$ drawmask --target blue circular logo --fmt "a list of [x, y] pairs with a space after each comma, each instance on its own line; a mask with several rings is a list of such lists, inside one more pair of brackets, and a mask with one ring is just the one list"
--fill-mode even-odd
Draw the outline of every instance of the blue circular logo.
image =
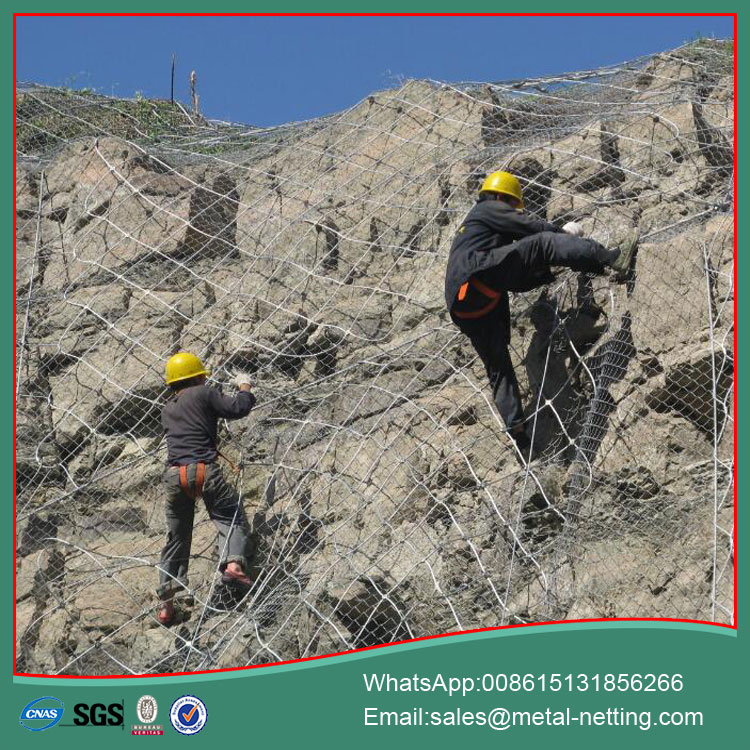
[[64, 705], [62, 701], [54, 697], [49, 696], [36, 699], [25, 706], [20, 715], [20, 724], [30, 731], [41, 731], [50, 728], [59, 722], [62, 717], [64, 710]]
[[172, 705], [170, 712], [170, 720], [175, 730], [182, 734], [189, 735], [197, 734], [205, 725], [207, 718], [207, 711], [204, 703], [199, 699], [194, 696], [185, 695], [176, 700]]

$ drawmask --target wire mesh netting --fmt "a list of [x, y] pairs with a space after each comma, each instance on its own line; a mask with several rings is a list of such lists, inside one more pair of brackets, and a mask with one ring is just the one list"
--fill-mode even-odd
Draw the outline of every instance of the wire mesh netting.
[[[17, 670], [45, 674], [134, 674], [207, 669], [292, 659], [437, 633], [525, 622], [594, 617], [667, 617], [733, 623], [734, 80], [732, 43], [706, 40], [607, 69], [516, 82], [453, 84], [412, 80], [323, 119], [266, 129], [209, 121], [165, 101], [113, 99], [93, 93], [24, 85], [17, 91], [17, 354]], [[505, 168], [521, 177], [528, 212], [552, 222], [579, 221], [588, 235], [612, 247], [636, 226], [642, 235], [638, 252], [623, 278], [563, 272], [547, 287], [512, 297], [512, 353], [534, 442], [531, 464], [522, 465], [494, 407], [483, 365], [443, 308], [443, 282], [449, 246], [486, 173]], [[157, 571], [165, 534], [163, 477], [166, 454], [161, 423], [164, 360], [181, 349], [195, 352], [209, 365], [215, 385], [229, 394], [232, 368], [251, 372], [259, 402], [247, 419], [220, 425], [220, 448], [241, 470], [222, 469], [238, 486], [251, 530], [252, 590], [240, 600], [217, 579], [216, 530], [201, 506], [195, 518], [189, 585], [178, 594], [178, 623], [167, 629], [156, 620]]]

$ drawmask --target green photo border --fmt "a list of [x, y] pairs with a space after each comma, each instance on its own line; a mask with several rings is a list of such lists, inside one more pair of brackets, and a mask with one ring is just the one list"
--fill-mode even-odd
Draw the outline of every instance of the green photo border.
[[[743, 668], [750, 664], [747, 633], [716, 626], [652, 621], [547, 625], [450, 636], [294, 664], [203, 675], [128, 679], [76, 679], [12, 677], [12, 650], [5, 680], [10, 740], [64, 748], [90, 744], [212, 742], [232, 739], [245, 744], [273, 743], [274, 747], [384, 747], [413, 747], [417, 742], [452, 749], [466, 740], [486, 747], [518, 742], [530, 747], [602, 747], [664, 746], [697, 747], [747, 741], [747, 730], [743, 728], [748, 689]], [[632, 692], [614, 697], [602, 693], [483, 695], [464, 698], [434, 694], [396, 693], [372, 695], [363, 688], [363, 673], [481, 675], [485, 673], [648, 672], [682, 673], [686, 681], [683, 691], [655, 696]], [[656, 708], [704, 711], [704, 726], [663, 729], [540, 727], [494, 732], [478, 727], [364, 727], [363, 712], [366, 706], [381, 706], [394, 711], [407, 711], [427, 703], [442, 710], [458, 705], [475, 711], [501, 704], [512, 710], [564, 706], [600, 710], [618, 703], [634, 710]], [[27, 702], [43, 695], [56, 695], [71, 707], [77, 702], [125, 700], [124, 729], [59, 727], [33, 735], [18, 725], [19, 712]], [[194, 694], [207, 704], [207, 725], [196, 738], [184, 739], [171, 728], [167, 714], [172, 701], [184, 693]], [[146, 739], [130, 736], [130, 725], [135, 723], [135, 702], [144, 692], [157, 697], [164, 736]], [[371, 12], [453, 13], [456, 5], [439, 1], [410, 3], [408, 12], [399, 3], [381, 2]], [[223, 2], [222, 12], [313, 12], [307, 3], [287, 3], [280, 7]], [[159, 12], [205, 12], [205, 6], [190, 0], [161, 6]], [[9, 435], [3, 463], [12, 486], [14, 435]], [[328, 2], [314, 12], [362, 12], [343, 2]], [[2, 331], [9, 353], [13, 347], [13, 310], [9, 310]], [[659, 8], [663, 13], [704, 13], [697, 3], [686, 1], [673, 10]], [[569, 12], [599, 13], [601, 3], [577, 2]], [[102, 12], [101, 3], [77, 2], [69, 12]], [[22, 12], [60, 12], [59, 3], [41, 2]], [[542, 1], [527, 12], [560, 13], [559, 4]], [[470, 11], [478, 13], [497, 13], [498, 3], [477, 2]], [[153, 4], [133, 1], [124, 13], [152, 12]], [[654, 13], [652, 3], [634, 3], [623, 13]], [[12, 251], [1, 259], [13, 284]], [[2, 408], [13, 425], [13, 393]], [[12, 521], [7, 527], [9, 558], [15, 545]], [[12, 576], [3, 576], [4, 593], [12, 600]], [[6, 616], [3, 627], [9, 626], [8, 643], [14, 638], [12, 618]], [[744, 583], [745, 568], [741, 554], [737, 585]], [[13, 96], [11, 75], [6, 78], [10, 101]], [[12, 306], [12, 291], [4, 304]]]

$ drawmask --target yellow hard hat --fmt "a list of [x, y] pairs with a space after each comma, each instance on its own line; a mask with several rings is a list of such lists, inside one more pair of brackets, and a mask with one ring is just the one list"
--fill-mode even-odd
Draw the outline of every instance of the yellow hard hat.
[[519, 180], [513, 175], [504, 171], [496, 171], [487, 176], [482, 185], [480, 192], [487, 191], [511, 196], [517, 199], [520, 203], [520, 207], [524, 209], [523, 192]]
[[194, 354], [187, 352], [179, 352], [168, 359], [166, 363], [166, 373], [165, 380], [168, 385], [194, 377], [201, 375], [210, 375], [209, 371], [205, 368], [201, 360]]

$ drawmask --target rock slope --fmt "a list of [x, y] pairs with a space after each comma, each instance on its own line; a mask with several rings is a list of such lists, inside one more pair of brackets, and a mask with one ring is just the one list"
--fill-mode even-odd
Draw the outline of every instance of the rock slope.
[[[500, 84], [449, 85], [419, 80], [372, 95], [342, 114], [270, 131], [198, 121], [162, 102], [123, 102], [88, 94], [31, 87], [19, 92], [17, 106], [17, 666], [19, 671], [56, 674], [122, 674], [216, 668], [302, 657], [429, 634], [518, 622], [591, 617], [668, 617], [730, 622], [733, 616], [733, 50], [728, 43], [705, 41], [608, 70]], [[528, 210], [552, 222], [581, 221], [588, 235], [612, 245], [637, 226], [643, 242], [625, 280], [560, 274], [552, 286], [513, 298], [513, 353], [539, 456], [528, 472], [520, 467], [491, 403], [481, 364], [443, 310], [443, 273], [452, 237], [487, 171], [508, 167], [524, 180]], [[214, 529], [202, 508], [196, 518], [190, 588], [181, 599], [181, 622], [167, 630], [154, 619], [156, 569], [164, 533], [161, 480], [165, 455], [159, 420], [164, 359], [183, 347], [204, 356], [220, 385], [233, 367], [253, 372], [260, 403], [248, 419], [221, 427], [224, 453], [244, 468], [235, 477], [252, 530], [254, 589], [242, 603], [216, 584]]]

